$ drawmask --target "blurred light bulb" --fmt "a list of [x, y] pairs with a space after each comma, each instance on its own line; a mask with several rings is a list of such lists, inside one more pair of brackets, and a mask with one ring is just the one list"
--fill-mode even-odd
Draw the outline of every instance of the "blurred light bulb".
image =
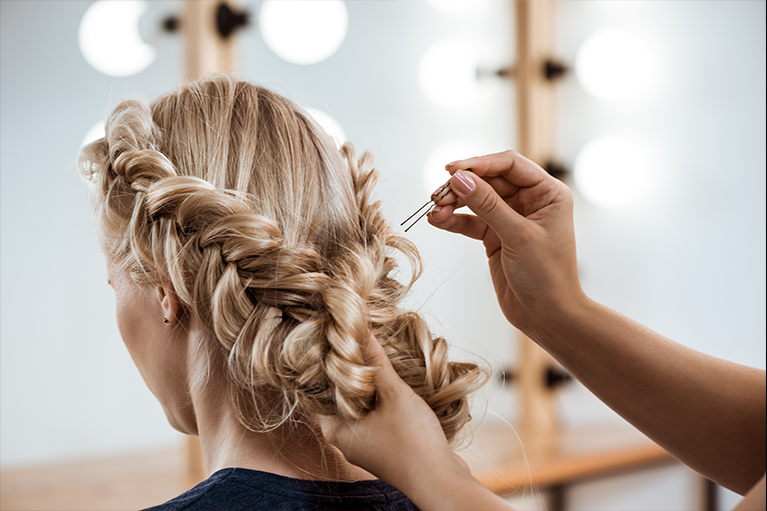
[[83, 139], [81, 144], [81, 148], [92, 142], [104, 137], [105, 135], [105, 125], [103, 121], [101, 121], [96, 124], [88, 131]]
[[146, 68], [155, 60], [156, 50], [144, 42], [139, 34], [139, 19], [147, 9], [147, 2], [143, 0], [97, 0], [86, 11], [80, 23], [78, 36], [80, 49], [87, 62], [97, 70], [107, 75], [121, 77], [137, 74]]
[[316, 64], [330, 57], [343, 44], [348, 28], [348, 13], [345, 3], [341, 0], [314, 0], [310, 1], [284, 0], [265, 0], [260, 8], [259, 24], [261, 32], [266, 43], [274, 53], [287, 62], [302, 65]]
[[425, 96], [436, 105], [447, 108], [463, 108], [477, 105], [482, 97], [480, 84], [477, 79], [478, 53], [476, 47], [467, 42], [459, 40], [443, 40], [432, 45], [426, 52], [422, 58], [419, 66], [418, 77], [420, 87]]
[[624, 139], [616, 136], [603, 136], [590, 141], [581, 150], [576, 158], [573, 177], [578, 191], [592, 204], [606, 208], [612, 208], [628, 204], [646, 195], [649, 188], [649, 168], [638, 148]]
[[333, 138], [338, 148], [340, 148], [347, 139], [344, 131], [340, 124], [329, 114], [323, 111], [313, 108], [306, 108], [307, 111], [320, 126], [323, 129]]
[[581, 44], [576, 56], [575, 69], [578, 79], [584, 89], [597, 98], [606, 101], [620, 101], [631, 97], [640, 92], [648, 80], [648, 75], [651, 69], [648, 53], [639, 40], [621, 30], [609, 29], [594, 34]]
[[483, 154], [479, 149], [477, 145], [466, 141], [458, 141], [437, 147], [428, 155], [423, 170], [422, 181], [426, 195], [429, 195], [446, 182], [450, 178], [450, 174], [445, 170], [445, 165], [456, 160], [469, 158]]

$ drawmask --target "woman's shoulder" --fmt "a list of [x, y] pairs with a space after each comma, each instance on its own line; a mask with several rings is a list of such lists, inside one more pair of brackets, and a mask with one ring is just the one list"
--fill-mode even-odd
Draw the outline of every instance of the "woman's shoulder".
[[149, 508], [145, 511], [231, 510], [318, 510], [323, 509], [416, 510], [415, 505], [403, 494], [383, 481], [371, 480], [348, 482], [296, 479], [261, 471], [239, 468], [227, 468], [219, 471], [188, 491], [163, 504]]

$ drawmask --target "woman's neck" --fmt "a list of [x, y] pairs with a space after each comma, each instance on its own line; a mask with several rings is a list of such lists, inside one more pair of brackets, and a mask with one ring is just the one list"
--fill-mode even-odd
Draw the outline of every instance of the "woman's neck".
[[283, 425], [268, 433], [254, 433], [243, 426], [237, 419], [231, 407], [229, 399], [221, 399], [220, 392], [213, 396], [197, 395], [192, 397], [207, 477], [220, 469], [233, 467], [257, 470], [299, 479], [351, 481], [374, 479], [371, 474], [349, 463], [337, 448], [326, 442], [318, 426], [306, 423]]

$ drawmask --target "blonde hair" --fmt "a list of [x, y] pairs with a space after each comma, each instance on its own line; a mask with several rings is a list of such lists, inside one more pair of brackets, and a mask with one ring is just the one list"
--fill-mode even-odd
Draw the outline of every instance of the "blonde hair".
[[[195, 313], [209, 333], [203, 345], [211, 360], [219, 360], [231, 386], [238, 420], [250, 430], [263, 432], [308, 414], [336, 415], [350, 419], [363, 418], [374, 406], [374, 370], [364, 360], [370, 330], [379, 339], [398, 374], [433, 408], [449, 441], [470, 419], [467, 395], [486, 381], [486, 371], [475, 364], [448, 362], [446, 340], [431, 335], [424, 319], [398, 305], [420, 273], [421, 259], [413, 243], [393, 233], [372, 197], [377, 175], [368, 152], [357, 161], [349, 143], [340, 150], [300, 107], [267, 89], [219, 74], [182, 86], [148, 104], [134, 100], [121, 101], [107, 119], [105, 137], [85, 147], [80, 156], [81, 173], [90, 181], [103, 251], [112, 263], [139, 283], [170, 282], [183, 305]], [[414, 275], [407, 286], [391, 277], [397, 265], [389, 249], [397, 250], [410, 260]], [[283, 402], [274, 406], [275, 391]]]

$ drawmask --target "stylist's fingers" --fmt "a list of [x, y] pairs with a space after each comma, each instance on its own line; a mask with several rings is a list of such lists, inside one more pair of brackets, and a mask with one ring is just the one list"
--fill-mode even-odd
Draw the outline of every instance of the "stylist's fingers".
[[459, 234], [475, 239], [483, 241], [488, 255], [494, 253], [501, 245], [500, 240], [495, 232], [480, 218], [474, 215], [452, 213], [452, 205], [439, 208], [435, 208], [427, 217], [430, 224], [440, 229]]
[[[385, 351], [371, 331], [369, 337], [364, 358], [368, 366], [379, 368], [375, 377], [376, 391], [378, 398], [377, 403], [380, 404], [398, 396], [403, 392], [412, 391], [408, 385], [398, 376], [392, 365], [390, 360]], [[337, 416], [320, 416], [318, 419], [325, 438], [341, 450], [347, 458], [355, 456], [354, 446], [359, 437], [358, 432], [364, 428], [365, 420], [359, 421], [348, 421]]]
[[[511, 196], [519, 191], [520, 187], [511, 183], [505, 177], [492, 176], [482, 178], [490, 184], [500, 196], [505, 198]], [[466, 205], [451, 189], [447, 194], [439, 195], [443, 188], [441, 185], [431, 196], [432, 202], [441, 196], [441, 198], [434, 203], [439, 206], [443, 206], [452, 205], [454, 209], [458, 209]]]
[[430, 224], [443, 230], [463, 235], [473, 239], [483, 240], [487, 230], [487, 224], [481, 219], [475, 215], [455, 214], [452, 211], [452, 206], [436, 207], [427, 217]]
[[520, 187], [528, 187], [532, 186], [547, 178], [547, 172], [531, 160], [512, 150], [470, 158], [449, 163], [445, 168], [452, 174], [458, 170], [472, 169], [473, 172], [482, 177], [503, 176], [511, 183]]
[[[512, 209], [498, 194], [492, 186], [482, 179], [469, 172], [457, 170], [451, 179], [451, 188], [462, 201], [501, 238], [512, 235], [515, 229], [524, 219], [521, 215]], [[469, 232], [467, 224], [465, 231]], [[453, 226], [457, 225], [454, 220]], [[476, 221], [474, 225], [476, 230]]]
[[399, 383], [407, 386], [397, 374], [381, 344], [371, 331], [368, 341], [368, 347], [365, 356], [365, 361], [369, 366], [378, 367], [380, 368], [376, 374], [376, 388], [380, 391], [394, 387]]
[[381, 345], [377, 340], [373, 333], [369, 331], [369, 337], [365, 355], [365, 363], [371, 366], [378, 366], [391, 365], [390, 361]]
[[371, 331], [369, 338], [365, 359], [368, 366], [379, 367], [375, 377], [376, 387], [376, 391], [380, 399], [388, 397], [394, 393], [412, 390], [399, 376], [394, 369], [389, 358], [381, 345]]

